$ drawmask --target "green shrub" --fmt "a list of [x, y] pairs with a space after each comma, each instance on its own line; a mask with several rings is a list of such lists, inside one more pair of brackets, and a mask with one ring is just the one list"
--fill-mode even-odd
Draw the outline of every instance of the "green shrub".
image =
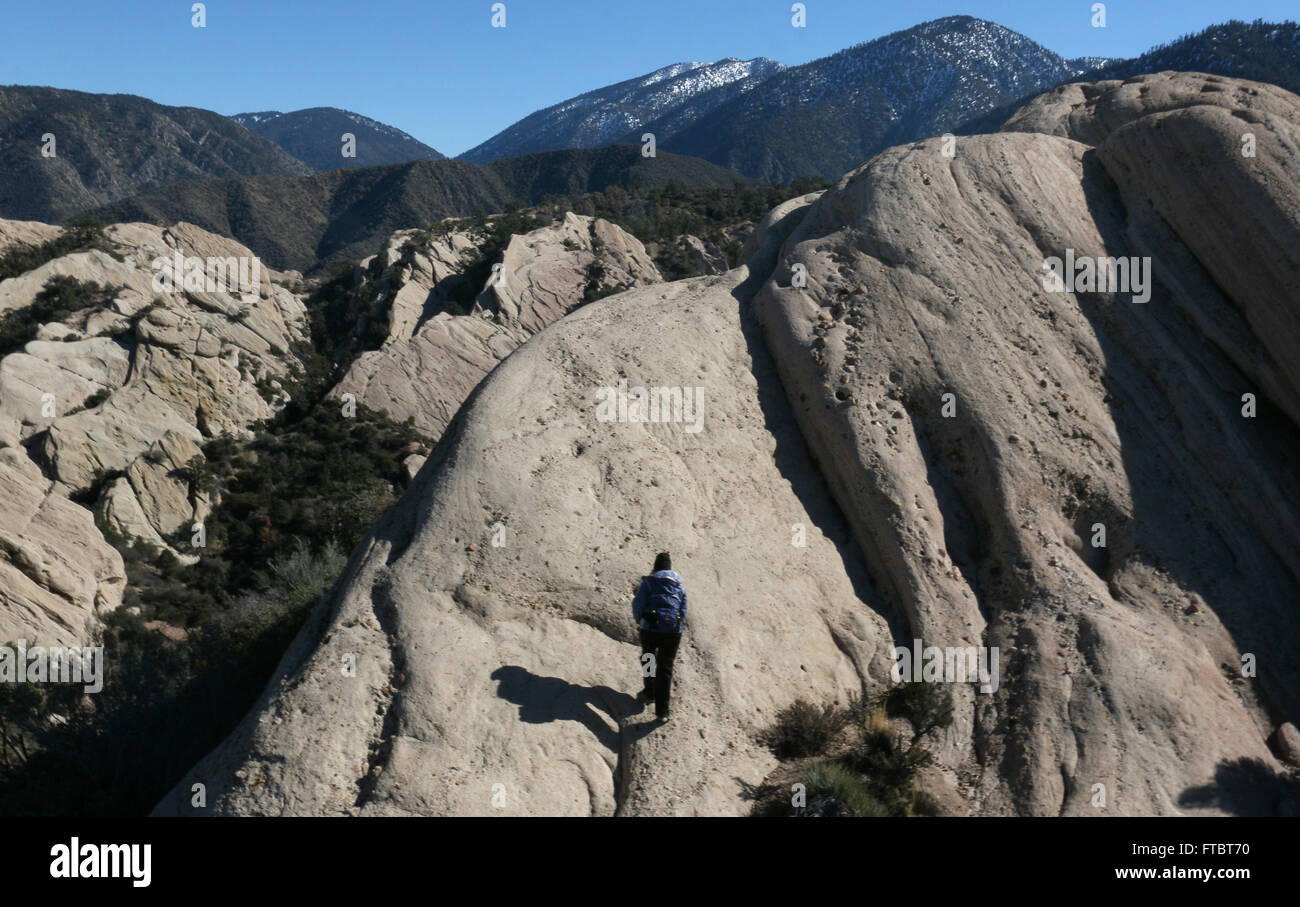
[[891, 734], [884, 732], [866, 732], [858, 744], [842, 758], [841, 763], [846, 769], [860, 776], [878, 803], [892, 815], [907, 815], [913, 798], [916, 770], [929, 761], [929, 753], [921, 747], [902, 748]]
[[830, 704], [820, 707], [800, 698], [777, 714], [775, 722], [760, 738], [761, 742], [768, 746], [779, 759], [789, 759], [823, 754], [848, 722], [848, 716], [842, 709]]
[[885, 697], [886, 710], [891, 717], [904, 716], [912, 725], [916, 739], [925, 737], [937, 730], [950, 726], [952, 721], [952, 700], [947, 690], [939, 684], [912, 682], [901, 684], [890, 689]]
[[846, 816], [851, 817], [874, 817], [892, 814], [876, 800], [869, 782], [860, 775], [835, 761], [811, 765], [803, 782], [806, 786], [806, 807], [800, 808], [791, 806], [790, 815], [814, 817]]
[[95, 282], [87, 282], [65, 275], [50, 276], [29, 306], [5, 312], [0, 318], [0, 354], [11, 351], [26, 344], [34, 338], [38, 329], [44, 324], [60, 321], [84, 309], [102, 306], [112, 301], [118, 292], [117, 288], [103, 286]]
[[18, 243], [7, 248], [0, 255], [0, 280], [12, 278], [39, 267], [56, 258], [75, 252], [95, 248], [112, 253], [111, 247], [104, 235], [102, 224], [91, 218], [80, 218], [67, 223], [58, 237], [39, 244]]

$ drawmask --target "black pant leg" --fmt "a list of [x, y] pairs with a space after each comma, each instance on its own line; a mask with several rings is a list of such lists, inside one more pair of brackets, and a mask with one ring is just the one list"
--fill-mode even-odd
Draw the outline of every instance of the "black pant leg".
[[[655, 699], [656, 692], [655, 683], [656, 673], [655, 669], [658, 660], [657, 645], [655, 638], [656, 634], [646, 630], [639, 630], [642, 653], [642, 659], [639, 665], [642, 674], [645, 696], [647, 700]], [[645, 655], [650, 655], [651, 659], [648, 666], [650, 673], [646, 673], [647, 669]]]
[[680, 634], [672, 633], [661, 633], [658, 640], [656, 665], [657, 669], [655, 688], [656, 715], [661, 718], [668, 713], [670, 705], [671, 689], [674, 661], [680, 641]]

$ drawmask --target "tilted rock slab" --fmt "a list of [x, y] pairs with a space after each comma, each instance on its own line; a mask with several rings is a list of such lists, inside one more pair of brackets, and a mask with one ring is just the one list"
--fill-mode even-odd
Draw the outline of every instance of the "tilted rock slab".
[[121, 555], [104, 541], [89, 512], [56, 492], [35, 466], [11, 448], [0, 449], [0, 646], [24, 641], [30, 646], [71, 646], [85, 643], [92, 635], [99, 616], [120, 606], [126, 580]]
[[[887, 598], [907, 615], [911, 633], [936, 646], [1000, 646], [1002, 686], [991, 696], [961, 686], [957, 719], [940, 753], [969, 787], [973, 811], [998, 814], [1133, 815], [1203, 812], [1266, 813], [1289, 810], [1267, 742], [1278, 720], [1300, 716], [1300, 494], [1295, 383], [1297, 256], [1300, 252], [1299, 98], [1239, 82], [1202, 92], [1203, 80], [1175, 76], [1076, 91], [1107, 111], [1104, 129], [1053, 108], [1069, 134], [1099, 140], [1098, 148], [1060, 137], [1012, 132], [960, 139], [951, 158], [937, 140], [889, 150], [839, 182], [807, 214], [755, 303], [807, 439]], [[1134, 304], [1131, 293], [1047, 292], [1043, 261], [1070, 248], [1078, 256], [1150, 256], [1155, 276], [1150, 302]], [[1106, 102], [1106, 92], [1168, 98], [1181, 82], [1199, 87], [1155, 108]], [[1241, 131], [1257, 132], [1258, 157], [1241, 157]], [[1244, 392], [1260, 400], [1257, 418], [1242, 417]], [[1271, 113], [1240, 106], [1266, 96]], [[1106, 547], [1093, 546], [1097, 526], [1106, 529]], [[1257, 665], [1258, 678], [1243, 677], [1243, 661]]]

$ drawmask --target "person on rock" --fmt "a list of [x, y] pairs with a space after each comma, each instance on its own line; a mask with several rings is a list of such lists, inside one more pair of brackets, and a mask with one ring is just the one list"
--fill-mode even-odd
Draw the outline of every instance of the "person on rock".
[[666, 722], [671, 718], [670, 699], [673, 665], [687, 616], [687, 598], [681, 577], [673, 570], [669, 552], [657, 554], [651, 575], [643, 577], [632, 601], [632, 613], [638, 627], [642, 651], [641, 661], [644, 687], [639, 697], [644, 703], [654, 702], [658, 721]]

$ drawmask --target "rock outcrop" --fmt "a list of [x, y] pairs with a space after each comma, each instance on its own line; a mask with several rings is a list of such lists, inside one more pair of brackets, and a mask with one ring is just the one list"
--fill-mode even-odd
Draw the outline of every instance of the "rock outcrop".
[[[170, 550], [170, 538], [206, 516], [211, 503], [204, 492], [190, 487], [187, 469], [205, 441], [220, 434], [240, 435], [275, 412], [285, 395], [278, 385], [298, 364], [291, 347], [307, 337], [306, 308], [283, 284], [287, 278], [263, 268], [245, 247], [183, 223], [165, 229], [137, 223], [108, 227], [104, 248], [66, 254], [0, 284], [0, 316], [17, 316], [34, 306], [53, 277], [82, 288], [99, 285], [55, 321], [36, 324], [34, 338], [0, 358], [0, 449], [7, 471], [0, 501], [7, 514], [0, 557], [14, 581], [6, 584], [0, 628], [32, 640], [84, 638], [91, 617], [120, 603], [124, 581], [120, 556], [102, 538], [91, 513], [68, 498], [87, 498], [105, 526], [124, 536]], [[177, 255], [207, 263], [217, 260], [234, 268], [213, 284], [156, 282], [158, 258], [173, 264]], [[0, 221], [4, 241], [35, 243], [56, 237], [58, 227]]]
[[[776, 761], [753, 740], [774, 713], [799, 695], [831, 700], [882, 687], [890, 634], [882, 619], [859, 599], [870, 583], [796, 433], [769, 359], [740, 303], [755, 282], [743, 267], [726, 275], [641, 288], [586, 306], [535, 337], [492, 372], [457, 418], [408, 493], [355, 554], [336, 595], [295, 644], [266, 698], [225, 746], [188, 775], [159, 811], [190, 813], [189, 785], [202, 780], [217, 813], [510, 814], [743, 813], [742, 786], [761, 782]], [[633, 585], [661, 547], [674, 547], [689, 585], [693, 628], [678, 659], [679, 717], [661, 735], [649, 735], [627, 692], [638, 688], [638, 650], [625, 611]], [[682, 422], [601, 422], [596, 400], [618, 384], [703, 390], [703, 410], [684, 410]], [[781, 220], [787, 230], [808, 199]], [[341, 659], [358, 667], [354, 677], [338, 669]]]
[[529, 337], [592, 296], [660, 281], [662, 276], [640, 242], [609, 221], [569, 213], [558, 223], [509, 238], [499, 263], [467, 314], [458, 314], [447, 298], [447, 287], [472, 267], [486, 236], [472, 228], [456, 229], [425, 241], [403, 258], [405, 245], [418, 235], [417, 231], [402, 231], [391, 237], [383, 253], [386, 266], [404, 263], [396, 285], [388, 290], [389, 333], [381, 349], [361, 353], [331, 394], [352, 394], [357, 401], [401, 421], [412, 417], [417, 428], [429, 438], [438, 438], [463, 401], [487, 373]]
[[729, 270], [726, 258], [722, 251], [713, 243], [688, 234], [679, 238], [680, 248], [690, 261], [704, 274], [721, 274]]
[[[1057, 93], [1093, 98], [1105, 126], [1040, 100], [1056, 118], [1023, 112], [1014, 121], [1099, 141], [1097, 148], [1070, 139], [1012, 132], [960, 139], [950, 159], [938, 140], [892, 149], [846, 177], [814, 207], [784, 249], [777, 275], [760, 294], [757, 307], [805, 433], [881, 584], [926, 644], [1000, 646], [1004, 684], [995, 696], [966, 696], [943, 755], [978, 794], [979, 812], [1032, 814], [1158, 814], [1203, 810], [1271, 812], [1277, 790], [1241, 782], [1246, 767], [1278, 768], [1265, 743], [1276, 717], [1298, 714], [1300, 488], [1296, 473], [1295, 313], [1300, 237], [1300, 195], [1295, 178], [1300, 99], [1243, 82], [1203, 91], [1204, 77], [1162, 76]], [[1146, 257], [1154, 275], [1149, 303], [1134, 292], [1049, 292], [1044, 262], [1068, 252], [1077, 258]], [[1242, 158], [1242, 132], [1256, 133], [1258, 157]], [[1243, 393], [1260, 402], [1256, 418], [1243, 417]], [[791, 286], [796, 264], [807, 288]]]
[[[107, 488], [99, 507], [112, 526], [156, 544], [201, 511], [179, 487], [161, 495], [162, 484], [176, 485], [177, 456], [196, 456], [200, 442], [223, 433], [238, 435], [273, 414], [282, 394], [276, 387], [298, 365], [290, 347], [308, 336], [304, 304], [242, 246], [184, 223], [165, 230], [137, 223], [109, 227], [110, 251], [92, 250], [63, 256], [0, 284], [0, 312], [29, 307], [52, 277], [64, 277], [109, 288], [108, 304], [94, 304], [41, 328], [36, 339], [0, 360], [0, 445], [27, 448], [49, 476], [71, 491], [87, 491], [103, 480], [122, 475]], [[188, 259], [242, 263], [247, 286], [237, 272], [222, 285], [155, 286], [155, 261], [179, 256]], [[139, 463], [148, 454], [152, 465]]]
[[[799, 697], [831, 702], [885, 687], [895, 644], [998, 647], [1001, 672], [991, 693], [954, 683], [955, 721], [936, 750], [949, 811], [1001, 815], [1121, 815], [1285, 812], [1279, 775], [1293, 734], [1275, 729], [1300, 715], [1300, 494], [1294, 317], [1300, 237], [1300, 99], [1246, 83], [1164, 75], [1048, 96], [1012, 120], [1041, 130], [921, 142], [885, 151], [820, 197], [793, 200], [771, 213], [744, 250], [748, 265], [719, 276], [637, 288], [574, 310], [511, 353], [468, 398], [402, 499], [353, 553], [344, 576], [304, 629], [250, 716], [158, 805], [159, 814], [735, 814], [775, 763], [753, 740], [777, 710]], [[675, 721], [653, 728], [630, 700], [640, 681], [627, 601], [655, 551], [669, 548], [690, 592], [691, 620], [677, 667]], [[639, 387], [703, 391], [703, 406], [675, 421], [627, 421], [598, 403]], [[1051, 284], [1049, 263], [1123, 259], [1127, 285]], [[206, 784], [209, 807], [191, 807], [193, 783]]]

